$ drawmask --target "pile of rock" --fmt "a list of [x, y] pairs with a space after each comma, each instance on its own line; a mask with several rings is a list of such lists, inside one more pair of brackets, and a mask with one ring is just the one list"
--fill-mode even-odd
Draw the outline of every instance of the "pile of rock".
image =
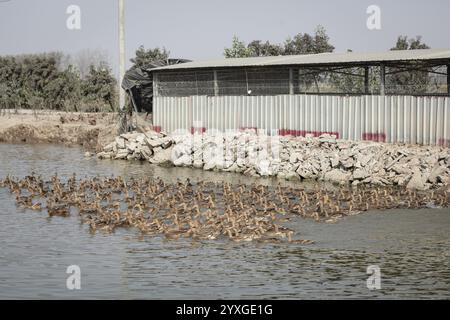
[[424, 190], [450, 184], [450, 149], [433, 146], [398, 145], [364, 141], [351, 141], [337, 140], [335, 136], [330, 135], [298, 137], [273, 137], [254, 130], [246, 130], [237, 132], [208, 132], [208, 134], [185, 134], [168, 136], [162, 133], [153, 132], [124, 134], [116, 138], [114, 142], [105, 147], [103, 152], [97, 155], [101, 158], [146, 160], [152, 163], [194, 167], [209, 170], [236, 172], [254, 176], [275, 176], [291, 180], [309, 179], [356, 185], [360, 183], [383, 185], [398, 185], [420, 190]]
[[163, 165], [171, 165], [171, 158], [173, 143], [173, 139], [162, 133], [158, 133], [151, 131], [144, 133], [138, 133], [136, 132], [123, 134], [115, 138], [115, 141], [104, 147], [102, 152], [100, 152], [97, 156], [102, 159], [112, 159], [135, 160], [146, 160], [152, 163]]

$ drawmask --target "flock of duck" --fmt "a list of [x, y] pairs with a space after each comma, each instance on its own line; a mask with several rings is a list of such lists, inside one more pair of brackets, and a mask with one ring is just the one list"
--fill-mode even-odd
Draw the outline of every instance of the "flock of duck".
[[304, 244], [313, 243], [309, 240], [294, 239], [294, 231], [283, 225], [296, 216], [329, 222], [333, 222], [345, 216], [357, 214], [362, 211], [401, 208], [450, 207], [450, 193], [445, 190], [422, 192], [393, 187], [325, 188], [319, 184], [309, 188], [247, 184], [234, 185], [226, 182], [192, 182], [188, 180], [183, 182], [167, 183], [160, 179], [131, 179], [127, 181], [121, 177], [111, 177], [105, 178], [95, 177], [79, 179], [74, 175], [64, 182], [56, 175], [45, 181], [39, 176], [32, 174], [21, 179], [10, 177], [0, 180], [0, 187], [8, 188], [16, 197], [17, 206], [28, 209], [47, 212], [49, 216], [60, 216], [65, 217], [78, 213], [83, 222], [87, 224], [92, 232], [99, 230], [109, 232], [119, 227], [134, 227], [144, 234], [154, 236], [163, 236], [168, 239], [188, 238], [199, 240], [229, 239], [233, 241], [284, 242]]

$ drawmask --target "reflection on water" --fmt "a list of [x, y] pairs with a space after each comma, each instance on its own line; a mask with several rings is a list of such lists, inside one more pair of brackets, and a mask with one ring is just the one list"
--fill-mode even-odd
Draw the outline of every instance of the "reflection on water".
[[[0, 298], [94, 298], [147, 299], [170, 298], [202, 299], [215, 298], [233, 299], [248, 298], [302, 298], [306, 299], [341, 298], [450, 298], [450, 210], [394, 210], [386, 212], [374, 212], [348, 218], [334, 225], [317, 223], [299, 218], [290, 225], [305, 238], [315, 240], [316, 244], [308, 246], [281, 244], [231, 243], [227, 241], [193, 242], [189, 240], [167, 241], [161, 238], [142, 237], [130, 230], [119, 229], [113, 234], [89, 234], [87, 226], [81, 225], [78, 217], [62, 218], [49, 218], [43, 213], [38, 213], [16, 208], [14, 198], [6, 189], [0, 189]], [[183, 168], [163, 168], [144, 163], [84, 159], [82, 150], [53, 146], [4, 145], [0, 146], [0, 177], [10, 174], [21, 177], [33, 171], [46, 177], [56, 172], [63, 177], [69, 177], [74, 171], [79, 177], [97, 175], [120, 175], [128, 177], [157, 176], [169, 181], [180, 179], [226, 180], [234, 183], [251, 182], [250, 178], [234, 174], [221, 174]], [[382, 273], [382, 290], [372, 291], [366, 288], [366, 268], [370, 265], [379, 265]], [[81, 291], [66, 290], [66, 268], [70, 265], [79, 265], [81, 269]], [[278, 183], [278, 180], [260, 180], [266, 184]]]

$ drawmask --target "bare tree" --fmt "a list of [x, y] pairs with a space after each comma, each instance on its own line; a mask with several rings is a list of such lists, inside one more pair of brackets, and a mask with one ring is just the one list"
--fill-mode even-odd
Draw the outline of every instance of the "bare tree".
[[80, 77], [81, 79], [85, 79], [87, 75], [88, 75], [90, 71], [90, 67], [92, 66], [96, 68], [100, 67], [105, 64], [109, 64], [109, 57], [107, 51], [99, 49], [83, 49], [78, 52], [70, 59], [70, 63], [79, 71]]

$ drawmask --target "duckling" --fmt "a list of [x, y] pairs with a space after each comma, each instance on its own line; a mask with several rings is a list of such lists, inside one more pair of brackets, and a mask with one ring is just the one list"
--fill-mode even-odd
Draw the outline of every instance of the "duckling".
[[32, 198], [28, 196], [21, 196], [17, 195], [16, 197], [16, 201], [17, 205], [27, 208], [31, 207], [32, 205]]
[[112, 233], [114, 231], [115, 227], [114, 225], [106, 225], [102, 226], [99, 230], [100, 230], [106, 233]]
[[256, 241], [260, 243], [280, 243], [284, 242], [282, 240], [278, 238], [268, 237], [262, 237], [256, 240]]
[[[370, 208], [423, 207], [430, 204], [448, 206], [450, 197], [450, 193], [443, 189], [425, 194], [390, 187], [373, 189], [362, 187], [350, 189], [327, 190], [317, 185], [308, 190], [280, 187], [266, 187], [253, 183], [249, 185], [241, 184], [233, 189], [229, 183], [213, 182], [166, 184], [160, 179], [131, 179], [127, 182], [122, 178], [85, 178], [77, 181], [74, 177], [63, 183], [56, 174], [50, 181], [45, 181], [39, 177], [28, 176], [23, 179], [8, 178], [0, 182], [16, 196], [16, 203], [27, 208], [39, 210], [40, 204], [33, 204], [32, 198], [38, 197], [46, 200], [50, 215], [68, 215], [71, 206], [77, 208], [83, 222], [88, 222], [94, 231], [98, 228], [133, 227], [152, 235], [168, 233], [169, 238], [186, 237], [203, 240], [213, 240], [222, 234], [235, 241], [269, 241], [286, 237], [288, 230], [280, 226], [274, 226], [274, 222], [287, 222], [293, 213], [320, 221], [321, 218], [327, 223], [335, 222], [344, 215], [353, 215]], [[127, 211], [119, 212], [123, 202], [127, 204]], [[23, 196], [22, 192], [28, 192], [29, 196]]]
[[42, 204], [40, 203], [37, 203], [33, 204], [33, 205], [29, 207], [29, 209], [37, 211], [41, 211], [42, 209]]
[[47, 204], [47, 209], [46, 207], [49, 216], [57, 216], [66, 217], [70, 216], [70, 213], [68, 208], [63, 205], [57, 206], [50, 206], [50, 208]]
[[308, 244], [312, 244], [315, 242], [311, 240], [306, 240], [302, 239], [294, 240], [292, 239], [293, 231], [289, 231], [287, 234], [288, 240], [289, 243], [294, 244], [302, 244], [304, 245]]
[[240, 242], [244, 241], [245, 242], [249, 242], [253, 240], [254, 239], [253, 236], [249, 235], [246, 235], [242, 236], [236, 236], [230, 239], [235, 242]]
[[317, 212], [314, 212], [310, 215], [317, 221], [321, 220], [320, 219], [319, 213], [316, 211]]
[[291, 220], [291, 218], [287, 217], [280, 217], [276, 219], [276, 221], [281, 222], [287, 222]]

